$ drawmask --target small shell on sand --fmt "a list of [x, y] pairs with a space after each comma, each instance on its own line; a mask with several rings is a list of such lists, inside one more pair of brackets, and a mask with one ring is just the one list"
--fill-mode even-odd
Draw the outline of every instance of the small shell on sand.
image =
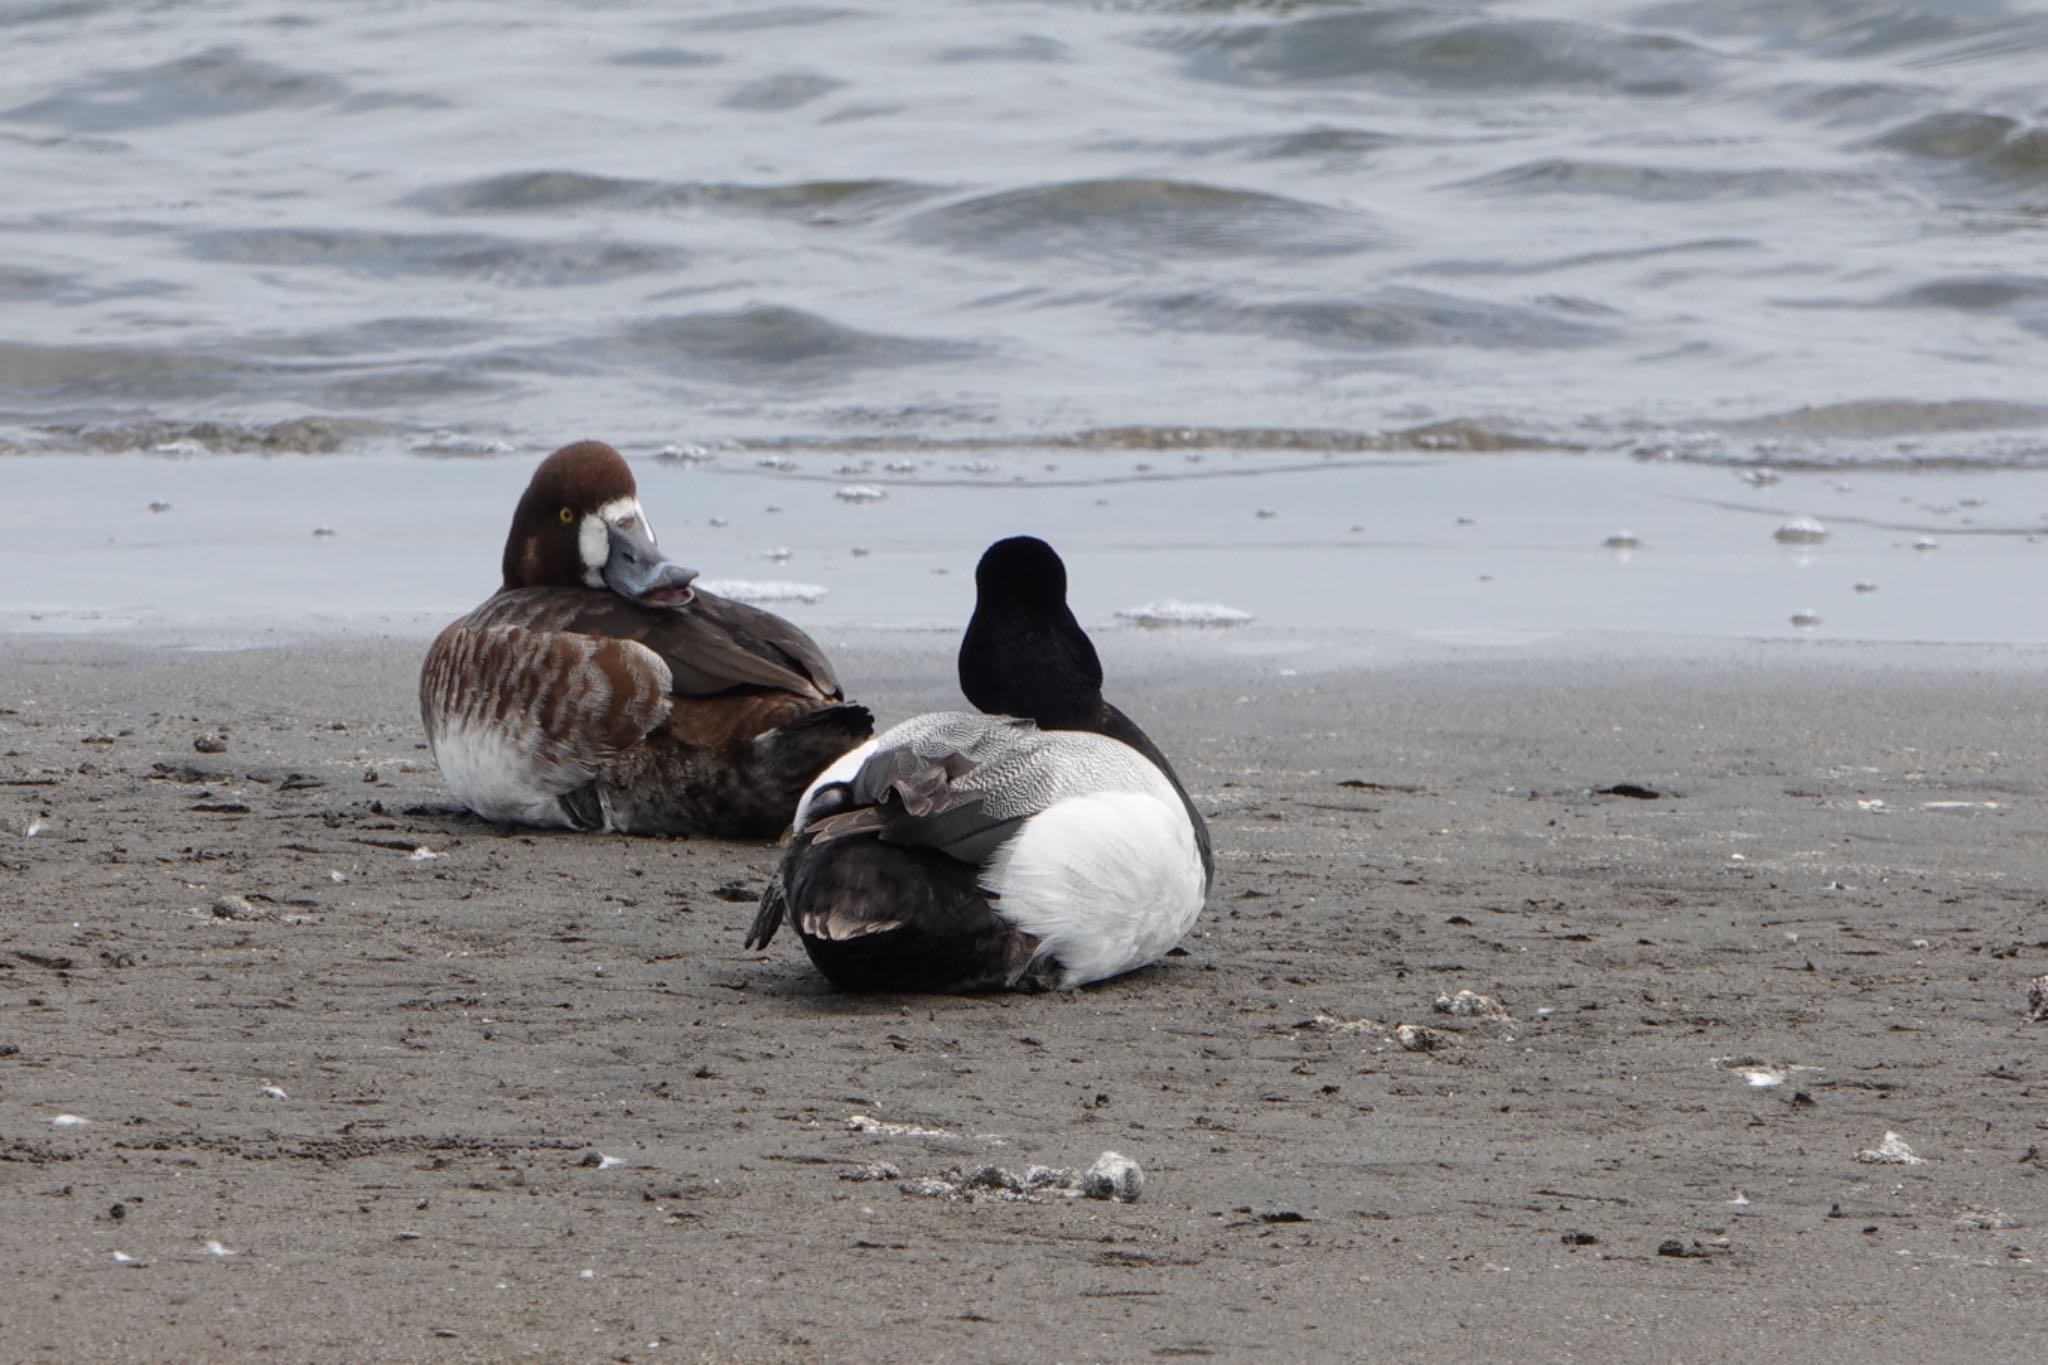
[[[905, 1196], [971, 1202], [991, 1200], [1038, 1203], [1050, 1196], [1068, 1199], [1082, 1197], [1126, 1203], [1140, 1199], [1144, 1185], [1144, 1173], [1137, 1162], [1114, 1151], [1106, 1151], [1082, 1174], [1069, 1169], [1032, 1165], [1020, 1175], [990, 1162], [969, 1169], [953, 1168], [938, 1176], [901, 1180], [897, 1188]], [[843, 1180], [898, 1180], [898, 1173], [893, 1165], [842, 1173]]]
[[1440, 994], [1433, 1003], [1434, 1011], [1458, 1017], [1469, 1017], [1496, 1020], [1507, 1020], [1512, 1018], [1504, 1006], [1492, 997], [1462, 988], [1454, 994]]
[[1412, 1052], [1424, 1052], [1440, 1050], [1452, 1045], [1453, 1035], [1427, 1026], [1408, 1024], [1396, 1026], [1394, 1033], [1395, 1042], [1404, 1050]]
[[1137, 1162], [1114, 1151], [1105, 1151], [1081, 1178], [1080, 1189], [1085, 1197], [1129, 1203], [1141, 1198], [1144, 1186], [1144, 1173]]

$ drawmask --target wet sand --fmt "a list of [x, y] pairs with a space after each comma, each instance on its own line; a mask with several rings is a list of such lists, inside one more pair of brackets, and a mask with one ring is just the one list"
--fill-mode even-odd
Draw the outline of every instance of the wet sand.
[[[1113, 694], [1175, 755], [1213, 826], [1219, 876], [1198, 932], [1161, 967], [1069, 997], [851, 998], [829, 994], [787, 937], [763, 955], [740, 948], [771, 847], [504, 832], [451, 812], [417, 734], [414, 637], [225, 654], [15, 635], [0, 660], [0, 1356], [10, 1359], [919, 1359], [1350, 1358], [2033, 1359], [2048, 1293], [2047, 1023], [2028, 1022], [2027, 980], [2048, 968], [2048, 707], [2037, 651], [1577, 641], [1529, 650], [1394, 649], [1370, 638], [1324, 653], [1295, 640], [1118, 632], [1101, 638]], [[856, 693], [886, 719], [951, 701], [949, 633], [826, 639]], [[976, 1168], [1084, 1167], [1111, 1149], [1143, 1164], [1137, 1203], [957, 1187]], [[1497, 999], [1509, 1019], [1447, 1015], [1432, 1003], [1464, 989]], [[1920, 1163], [1859, 1161], [1893, 1132]], [[1437, 1029], [1436, 1048], [1404, 1049], [1401, 1024]], [[859, 1131], [854, 1115], [927, 1132]]]

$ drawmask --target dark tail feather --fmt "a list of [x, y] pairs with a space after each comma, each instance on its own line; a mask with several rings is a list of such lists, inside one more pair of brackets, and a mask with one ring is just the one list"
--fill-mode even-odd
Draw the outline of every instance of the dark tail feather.
[[557, 799], [572, 828], [581, 831], [600, 830], [604, 824], [604, 814], [601, 797], [596, 783], [592, 782], [560, 794]]
[[873, 731], [873, 717], [866, 707], [845, 702], [813, 712], [758, 737], [755, 741], [760, 764], [759, 776], [766, 788], [779, 792], [786, 789], [791, 813], [804, 787], [836, 759], [865, 740]]
[[748, 950], [762, 950], [769, 945], [786, 916], [786, 902], [782, 879], [779, 870], [768, 882], [761, 895], [757, 912], [744, 945]]
[[846, 734], [857, 740], [864, 740], [873, 734], [873, 715], [864, 705], [857, 703], [840, 703], [808, 713], [780, 728], [778, 734], [796, 734], [815, 729], [831, 730]]

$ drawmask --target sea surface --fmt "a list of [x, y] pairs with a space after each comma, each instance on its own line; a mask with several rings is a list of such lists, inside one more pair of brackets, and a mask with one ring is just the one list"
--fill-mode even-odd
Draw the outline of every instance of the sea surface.
[[[2048, 41], [2048, 4], [2008, 0], [1554, 0], [1442, 6], [1242, 0], [837, 4], [6, 0], [0, 28], [0, 628], [89, 630], [233, 616], [455, 612], [489, 591], [509, 505], [536, 457], [573, 438], [604, 437], [636, 460], [651, 516], [673, 553], [814, 623], [957, 625], [986, 538], [1032, 529], [1066, 550], [1095, 625], [1163, 618], [1473, 634], [1590, 630], [1889, 640], [2048, 642]], [[1797, 517], [1819, 519], [1824, 540], [1783, 539]]]

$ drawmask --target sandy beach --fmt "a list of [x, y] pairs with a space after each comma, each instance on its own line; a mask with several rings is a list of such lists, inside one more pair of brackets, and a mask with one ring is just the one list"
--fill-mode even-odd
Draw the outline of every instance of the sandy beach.
[[[1154, 1357], [1650, 1359], [2034, 1359], [2047, 1292], [2043, 1024], [2028, 1021], [2028, 979], [2048, 969], [2048, 766], [2038, 650], [1591, 640], [1504, 651], [1127, 630], [1099, 637], [1116, 698], [1176, 757], [1215, 834], [1219, 877], [1197, 933], [1162, 966], [1078, 995], [857, 999], [830, 994], [793, 945], [740, 948], [772, 847], [503, 832], [451, 811], [420, 740], [412, 687], [423, 638], [346, 639], [229, 653], [15, 635], [0, 656], [0, 1301], [5, 1359], [1119, 1360]], [[851, 689], [887, 720], [952, 701], [949, 633], [827, 638]], [[1141, 1163], [1144, 1194], [1129, 1204], [1004, 1185], [1034, 1166], [1083, 1170], [1109, 1150]], [[1460, 990], [1489, 997], [1507, 1017], [1440, 1011]]]

